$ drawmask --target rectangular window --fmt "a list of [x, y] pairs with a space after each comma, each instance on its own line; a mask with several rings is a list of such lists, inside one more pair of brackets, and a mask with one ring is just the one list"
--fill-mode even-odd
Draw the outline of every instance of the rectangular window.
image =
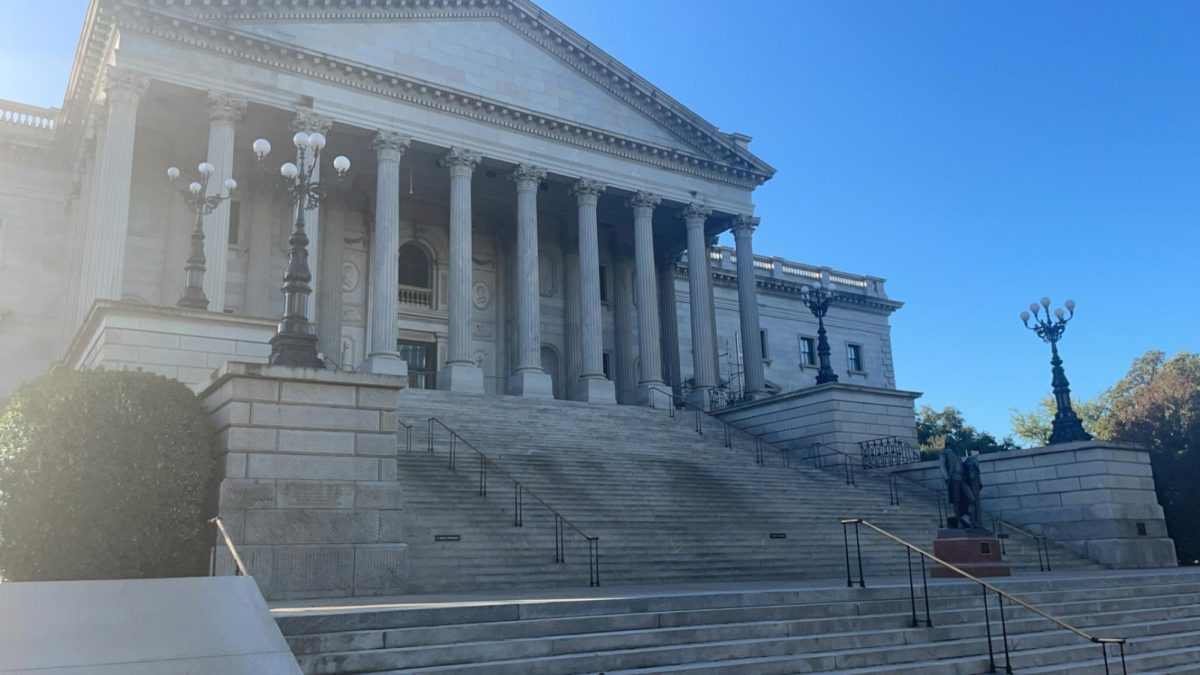
[[847, 359], [850, 372], [865, 372], [862, 356], [862, 346], [854, 344], [847, 344]]
[[605, 378], [612, 379], [611, 368], [611, 353], [605, 351], [602, 355], [602, 368]]
[[816, 354], [815, 339], [810, 337], [802, 337], [799, 338], [800, 356], [800, 362], [802, 366], [816, 366]]
[[229, 206], [229, 219], [228, 244], [232, 246], [237, 246], [240, 242], [240, 202], [236, 201], [230, 201]]
[[601, 265], [599, 271], [600, 300], [603, 304], [609, 302], [607, 266]]
[[769, 347], [769, 338], [767, 329], [760, 329], [760, 343], [761, 355], [764, 363], [768, 363], [771, 359]]

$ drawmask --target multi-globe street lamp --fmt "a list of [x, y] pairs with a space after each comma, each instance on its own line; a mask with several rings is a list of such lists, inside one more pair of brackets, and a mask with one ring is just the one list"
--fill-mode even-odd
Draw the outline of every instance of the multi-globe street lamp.
[[[237, 187], [237, 182], [232, 178], [226, 179], [223, 184], [226, 191], [222, 194], [208, 194], [208, 185], [215, 168], [213, 164], [203, 161], [197, 167], [200, 177], [198, 181], [191, 182], [185, 190], [181, 192], [187, 207], [196, 217], [195, 224], [191, 237], [190, 253], [185, 266], [185, 289], [177, 305], [181, 307], [203, 310], [207, 309], [209, 302], [203, 289], [203, 278], [206, 271], [206, 259], [204, 251], [205, 237], [203, 222], [205, 216], [212, 213], [223, 201], [229, 199], [232, 193]], [[172, 166], [167, 169], [167, 175], [172, 183], [180, 177], [181, 173], [177, 167]]]
[[829, 383], [838, 381], [838, 377], [834, 372], [830, 363], [831, 352], [823, 320], [834, 297], [833, 289], [825, 278], [819, 284], [812, 286], [805, 286], [800, 298], [818, 320], [818, 346], [819, 368], [816, 380], [817, 384]]
[[[312, 276], [308, 261], [308, 237], [305, 230], [305, 211], [319, 208], [321, 201], [328, 195], [331, 185], [322, 183], [313, 177], [327, 140], [322, 133], [297, 132], [292, 139], [297, 151], [297, 163], [286, 162], [280, 166], [281, 189], [296, 208], [295, 222], [289, 241], [289, 261], [282, 288], [284, 295], [284, 313], [270, 342], [272, 348], [269, 364], [316, 368], [323, 368], [324, 364], [318, 356], [315, 329], [307, 316], [307, 300], [312, 291], [311, 284]], [[252, 148], [260, 164], [270, 152], [272, 146], [265, 138], [253, 141]], [[339, 183], [350, 167], [349, 158], [339, 155], [332, 161]]]
[[[1085, 431], [1081, 421], [1072, 408], [1069, 386], [1057, 348], [1057, 343], [1062, 337], [1068, 322], [1073, 318], [1075, 303], [1072, 299], [1065, 302], [1065, 310], [1061, 307], [1054, 310], [1052, 319], [1050, 308], [1051, 300], [1047, 297], [1042, 297], [1039, 303], [1031, 303], [1028, 311], [1022, 311], [1020, 317], [1025, 326], [1036, 333], [1041, 339], [1051, 345], [1052, 385], [1056, 406], [1056, 411], [1052, 425], [1052, 432], [1049, 440], [1049, 444], [1091, 440], [1092, 436]], [[1031, 317], [1034, 323], [1029, 325]]]

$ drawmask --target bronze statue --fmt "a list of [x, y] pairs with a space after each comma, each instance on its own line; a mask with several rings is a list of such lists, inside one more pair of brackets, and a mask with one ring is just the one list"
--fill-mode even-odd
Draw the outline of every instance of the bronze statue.
[[948, 447], [942, 452], [941, 467], [946, 486], [949, 503], [955, 515], [948, 525], [953, 528], [963, 529], [982, 528], [982, 521], [980, 511], [980, 492], [982, 485], [979, 461], [974, 457], [970, 457], [963, 461], [954, 449]]

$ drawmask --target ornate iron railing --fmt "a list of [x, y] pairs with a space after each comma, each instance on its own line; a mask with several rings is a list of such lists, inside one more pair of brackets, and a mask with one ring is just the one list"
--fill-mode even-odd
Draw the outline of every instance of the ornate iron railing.
[[906, 439], [896, 436], [885, 437], [861, 441], [859, 445], [864, 468], [875, 468], [904, 465], [920, 461], [920, 451], [912, 447]]

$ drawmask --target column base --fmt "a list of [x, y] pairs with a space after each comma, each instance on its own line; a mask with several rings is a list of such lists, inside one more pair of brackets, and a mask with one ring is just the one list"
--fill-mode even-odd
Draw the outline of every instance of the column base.
[[507, 379], [507, 392], [511, 395], [538, 398], [554, 398], [552, 377], [544, 372], [529, 371], [515, 373]]
[[704, 386], [691, 389], [686, 398], [688, 404], [701, 410], [708, 411], [711, 406], [711, 398], [710, 393], [713, 387]]
[[470, 363], [448, 363], [438, 372], [437, 385], [438, 390], [480, 394], [484, 394], [484, 379], [482, 369]]
[[359, 367], [358, 371], [363, 373], [398, 376], [407, 377], [407, 362], [400, 358], [399, 354], [386, 352], [376, 352], [370, 354], [364, 363]]
[[576, 401], [616, 405], [615, 385], [612, 381], [604, 378], [596, 378], [594, 379], [582, 379], [572, 386], [571, 393], [571, 399]]
[[640, 383], [635, 391], [635, 404], [638, 405], [665, 409], [669, 406], [674, 404], [670, 390], [663, 382], [648, 382], [644, 383]]

